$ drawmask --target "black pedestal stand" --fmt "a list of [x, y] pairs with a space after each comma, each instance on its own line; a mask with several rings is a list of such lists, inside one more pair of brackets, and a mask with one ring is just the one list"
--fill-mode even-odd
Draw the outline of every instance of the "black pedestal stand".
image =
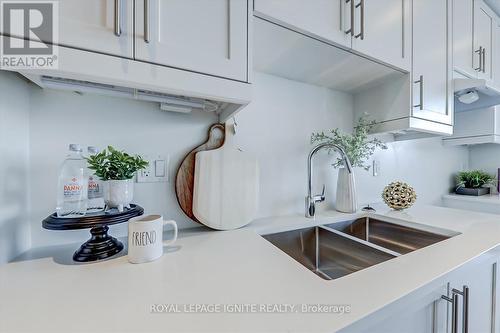
[[115, 209], [87, 215], [83, 217], [71, 218], [58, 218], [55, 213], [45, 219], [42, 224], [45, 229], [54, 230], [68, 230], [85, 229], [90, 228], [91, 238], [80, 246], [73, 256], [73, 260], [79, 262], [90, 262], [98, 260], [105, 259], [117, 254], [123, 250], [124, 246], [119, 240], [113, 237], [108, 234], [109, 226], [110, 225], [126, 222], [133, 217], [142, 215], [145, 211], [142, 207], [132, 204], [130, 208], [126, 209], [122, 212], [119, 212]]
[[88, 241], [81, 245], [79, 249], [74, 253], [73, 260], [79, 262], [85, 262], [103, 259], [110, 257], [120, 252], [124, 247], [120, 241], [108, 234], [109, 226], [98, 226], [91, 229], [90, 232], [92, 236]]

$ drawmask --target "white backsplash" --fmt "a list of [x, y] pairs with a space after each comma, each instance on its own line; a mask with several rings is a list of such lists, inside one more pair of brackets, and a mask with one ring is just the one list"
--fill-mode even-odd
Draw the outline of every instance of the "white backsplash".
[[28, 196], [30, 186], [28, 174], [29, 148], [29, 90], [28, 85], [25, 81], [18, 78], [15, 74], [1, 71], [0, 76], [0, 264], [7, 262], [30, 247], [30, 226], [28, 212], [29, 205]]
[[[469, 165], [470, 169], [478, 169], [483, 170], [490, 173], [496, 177], [498, 177], [498, 168], [500, 168], [500, 144], [484, 144], [482, 145], [478, 145], [470, 146]], [[496, 192], [496, 189], [493, 191]]]
[[[65, 155], [69, 142], [102, 147], [109, 144], [134, 153], [170, 155], [171, 166], [170, 175], [172, 180], [179, 162], [188, 151], [203, 142], [209, 125], [218, 120], [213, 115], [200, 113], [186, 115], [160, 111], [157, 104], [93, 95], [80, 95], [73, 93], [44, 90], [31, 86], [25, 89], [30, 98], [29, 127], [31, 226], [31, 236], [33, 247], [83, 241], [89, 237], [88, 231], [53, 232], [42, 229], [41, 220], [55, 208], [56, 183], [59, 166]], [[311, 132], [338, 127], [348, 131], [353, 127], [352, 97], [347, 94], [255, 72], [254, 101], [237, 115], [238, 131], [235, 141], [243, 149], [256, 155], [260, 163], [261, 187], [259, 217], [304, 213], [304, 198], [306, 191], [306, 158], [311, 146], [309, 142]], [[383, 186], [395, 179], [407, 181], [416, 188], [421, 203], [438, 203], [441, 196], [452, 187], [452, 174], [463, 167], [464, 161], [468, 161], [468, 149], [461, 147], [443, 147], [439, 138], [389, 144], [389, 150], [377, 152], [375, 156], [381, 163], [380, 175], [376, 177], [362, 170], [356, 170], [359, 202], [379, 201]], [[145, 207], [146, 212], [163, 214], [167, 218], [176, 219], [181, 228], [197, 226], [184, 216], [175, 199], [174, 185], [172, 181], [168, 183], [147, 183], [135, 184], [135, 201]], [[319, 191], [324, 182], [327, 187], [327, 201], [320, 209], [331, 207], [335, 198], [336, 171], [330, 167], [333, 156], [323, 154], [317, 157], [315, 172], [315, 190]], [[126, 233], [126, 225], [112, 226], [112, 235], [123, 237]], [[7, 75], [0, 71], [0, 81]]]
[[[311, 146], [309, 142], [311, 132], [325, 130], [337, 127], [350, 131], [353, 125], [352, 102], [349, 95], [264, 74], [257, 74], [254, 90], [254, 101], [239, 115], [240, 131], [239, 141], [244, 148], [258, 155], [261, 166], [261, 194], [260, 216], [284, 215], [294, 213], [303, 214], [306, 189], [306, 159]], [[464, 147], [443, 147], [440, 137], [390, 143], [387, 150], [377, 151], [373, 157], [379, 161], [380, 169], [378, 177], [373, 177], [371, 173], [359, 168], [355, 169], [358, 200], [361, 204], [382, 201], [381, 194], [384, 186], [395, 180], [401, 180], [410, 183], [417, 191], [419, 203], [440, 204], [442, 195], [449, 192], [454, 183], [453, 174], [467, 166], [468, 158], [468, 150]], [[324, 154], [315, 163], [315, 191], [320, 193], [322, 184], [326, 183], [327, 193], [327, 201], [321, 208], [332, 208], [335, 201], [335, 192], [337, 171], [330, 167], [332, 158]]]

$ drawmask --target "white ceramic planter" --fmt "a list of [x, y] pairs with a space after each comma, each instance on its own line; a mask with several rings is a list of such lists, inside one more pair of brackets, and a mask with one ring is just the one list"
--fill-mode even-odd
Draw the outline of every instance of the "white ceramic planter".
[[340, 168], [338, 174], [337, 186], [336, 203], [336, 210], [341, 212], [348, 213], [352, 213], [356, 212], [357, 208], [357, 197], [355, 183], [354, 173], [349, 173], [346, 168]]
[[129, 207], [133, 199], [133, 188], [134, 184], [133, 179], [128, 180], [109, 180], [104, 182], [104, 197], [107, 208], [117, 208], [121, 213], [125, 207]]

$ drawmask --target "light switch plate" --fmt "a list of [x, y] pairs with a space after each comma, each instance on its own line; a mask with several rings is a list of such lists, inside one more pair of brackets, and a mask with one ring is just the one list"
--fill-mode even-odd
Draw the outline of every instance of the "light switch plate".
[[137, 172], [137, 183], [144, 183], [165, 182], [169, 182], [169, 156], [158, 155], [150, 156], [146, 155], [142, 157], [147, 160], [150, 164], [146, 168]]
[[373, 160], [372, 165], [372, 176], [374, 177], [378, 177], [380, 172], [380, 161], [376, 160]]

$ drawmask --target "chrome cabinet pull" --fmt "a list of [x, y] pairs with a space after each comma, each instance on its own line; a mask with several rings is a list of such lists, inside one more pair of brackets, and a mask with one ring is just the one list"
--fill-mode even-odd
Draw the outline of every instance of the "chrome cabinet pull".
[[419, 98], [419, 104], [413, 106], [414, 108], [418, 108], [417, 107], [421, 110], [423, 110], [424, 104], [424, 98], [423, 94], [424, 84], [424, 79], [423, 75], [420, 75], [419, 80], [413, 82], [416, 84], [419, 83], [419, 91], [420, 89]]
[[115, 0], [114, 3], [114, 32], [115, 36], [120, 37], [121, 35], [121, 0]]
[[477, 68], [473, 68], [477, 71], [482, 71], [482, 66], [483, 68], [482, 61], [483, 57], [482, 56], [483, 52], [483, 48], [481, 45], [478, 50], [475, 50], [475, 54], [476, 52], [479, 56], [479, 67]]
[[485, 56], [486, 48], [484, 48], [483, 47], [481, 56], [482, 60], [482, 71], [483, 73], [487, 72], [485, 70], [486, 60]]
[[150, 41], [150, 25], [149, 20], [150, 22], [149, 7], [149, 0], [144, 0], [144, 41], [147, 43], [151, 42]]
[[452, 318], [451, 329], [451, 333], [458, 333], [458, 299], [459, 295], [455, 293], [454, 292], [451, 298], [442, 294], [441, 298], [452, 304]]
[[361, 38], [361, 40], [364, 40], [364, 34], [365, 16], [365, 4], [364, 0], [360, 0], [360, 2], [357, 6], [356, 4], [356, 8], [360, 7], [360, 33], [356, 35], [355, 34], [355, 38]]
[[345, 3], [349, 3], [350, 1], [350, 21], [351, 19], [350, 25], [350, 29], [345, 31], [346, 34], [351, 34], [349, 35], [354, 36], [354, 31], [355, 13], [355, 9], [354, 0], [345, 0]]
[[463, 298], [462, 319], [462, 332], [464, 333], [468, 333], [469, 311], [469, 290], [468, 286], [464, 285], [462, 291], [456, 289], [452, 289], [453, 294], [456, 295], [461, 295]]

